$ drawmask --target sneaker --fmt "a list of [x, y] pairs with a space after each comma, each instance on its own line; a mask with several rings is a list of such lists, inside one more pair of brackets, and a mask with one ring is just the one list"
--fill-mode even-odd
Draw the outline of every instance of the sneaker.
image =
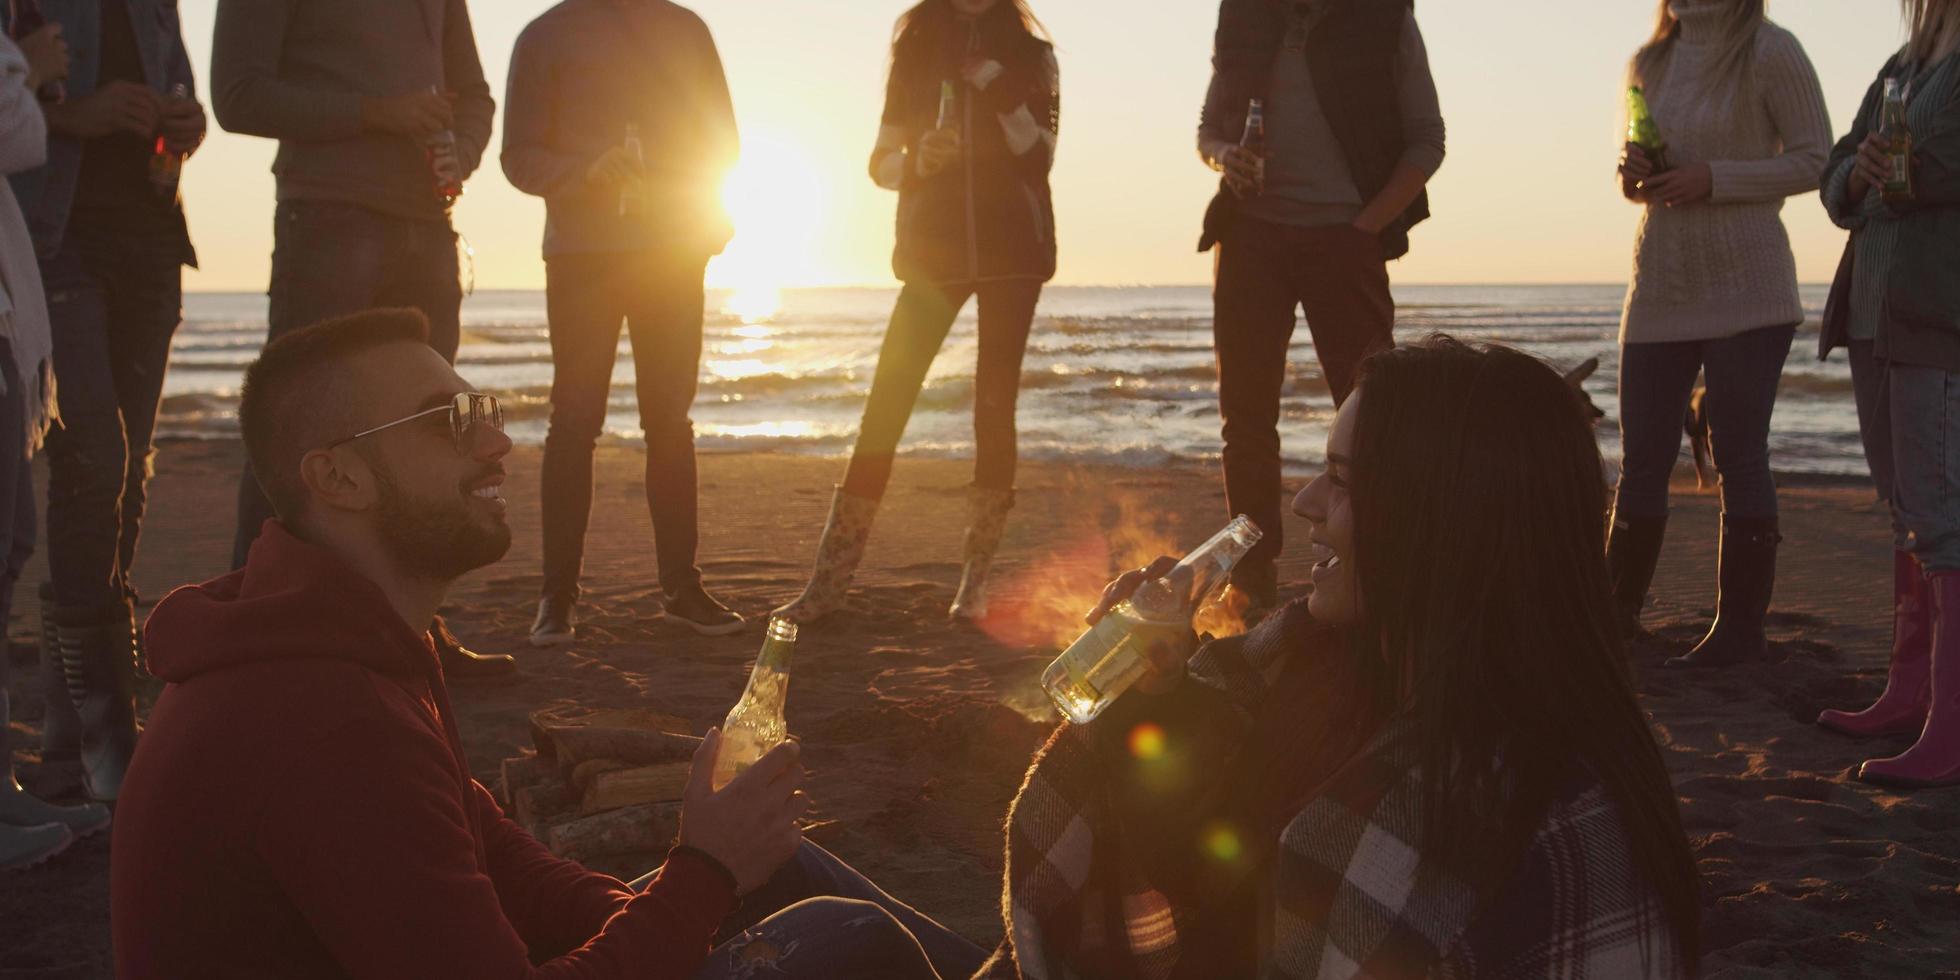
[[677, 594], [665, 595], [664, 608], [659, 618], [682, 624], [703, 635], [712, 636], [730, 635], [741, 631], [746, 625], [745, 619], [719, 602], [697, 584]]
[[20, 871], [37, 866], [62, 853], [75, 841], [75, 837], [67, 827], [57, 822], [30, 827], [18, 827], [0, 824], [0, 871]]
[[536, 617], [530, 633], [529, 642], [534, 647], [550, 647], [573, 642], [575, 631], [572, 621], [573, 600], [567, 597], [547, 596], [540, 600]]

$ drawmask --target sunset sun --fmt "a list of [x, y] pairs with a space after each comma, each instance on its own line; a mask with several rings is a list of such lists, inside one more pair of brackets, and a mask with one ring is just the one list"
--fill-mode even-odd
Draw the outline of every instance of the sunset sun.
[[729, 291], [722, 310], [751, 321], [765, 319], [779, 311], [781, 287], [813, 279], [813, 251], [824, 211], [824, 191], [808, 156], [797, 146], [766, 136], [747, 138], [740, 162], [723, 184], [722, 197], [737, 232], [727, 249], [709, 266], [708, 285]]

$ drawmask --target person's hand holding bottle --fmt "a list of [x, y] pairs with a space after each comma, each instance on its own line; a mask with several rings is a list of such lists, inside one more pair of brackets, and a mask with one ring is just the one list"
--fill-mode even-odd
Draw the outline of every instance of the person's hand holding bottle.
[[933, 130], [925, 134], [918, 146], [916, 166], [919, 176], [927, 178], [936, 176], [958, 159], [962, 149], [961, 136], [957, 129], [946, 128]]
[[1217, 165], [1231, 190], [1240, 197], [1252, 197], [1263, 191], [1265, 161], [1262, 156], [1242, 146], [1230, 145], [1222, 151], [1217, 161]]
[[[1188, 625], [1191, 611], [1187, 609], [1177, 629], [1162, 631], [1144, 645], [1145, 672], [1133, 687], [1149, 695], [1163, 694], [1175, 688], [1185, 678], [1187, 664], [1197, 647], [1197, 638]], [[1091, 627], [1101, 621], [1116, 606], [1130, 599], [1146, 584], [1170, 576], [1172, 593], [1183, 597], [1191, 592], [1191, 571], [1180, 567], [1178, 558], [1160, 556], [1145, 567], [1127, 572], [1107, 586], [1098, 605], [1084, 618]]]
[[20, 39], [18, 43], [28, 67], [26, 86], [29, 92], [35, 92], [45, 83], [65, 80], [70, 70], [70, 51], [59, 23], [49, 23], [26, 37]]
[[810, 799], [801, 789], [806, 776], [799, 761], [800, 745], [792, 740], [780, 743], [717, 792], [712, 787], [715, 760], [721, 741], [719, 729], [709, 731], [694, 755], [683, 800], [678, 842], [713, 857], [734, 877], [737, 895], [745, 894], [760, 886], [797, 852], [803, 837], [798, 821], [810, 808]]
[[205, 138], [208, 124], [204, 108], [197, 100], [188, 97], [187, 90], [160, 101], [159, 135], [164, 138], [166, 149], [186, 158], [197, 150]]

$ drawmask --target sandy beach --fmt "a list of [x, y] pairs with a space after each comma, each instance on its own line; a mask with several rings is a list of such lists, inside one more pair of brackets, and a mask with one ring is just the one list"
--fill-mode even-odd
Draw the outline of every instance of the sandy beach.
[[[1713, 611], [1716, 499], [1677, 483], [1675, 516], [1657, 581], [1657, 640], [1634, 651], [1641, 693], [1669, 757], [1704, 876], [1709, 977], [1960, 977], [1960, 790], [1895, 795], [1852, 780], [1858, 761], [1903, 747], [1900, 742], [1861, 744], [1810, 725], [1820, 706], [1859, 704], [1882, 685], [1889, 621], [1888, 520], [1867, 487], [1849, 483], [1784, 486], [1785, 541], [1772, 623], [1773, 662], [1715, 674], [1663, 672], [1658, 663], [1698, 638]], [[945, 625], [943, 614], [956, 585], [966, 463], [908, 459], [900, 464], [849, 613], [808, 632], [797, 648], [788, 721], [805, 745], [824, 843], [900, 897], [985, 945], [999, 939], [1000, 822], [1030, 753], [1054, 718], [1035, 685], [1040, 669], [1114, 570], [1195, 543], [1224, 520], [1222, 490], [1213, 470], [1023, 467], [1019, 505], [1004, 544], [994, 618], [984, 630]], [[516, 681], [456, 686], [454, 697], [475, 775], [493, 784], [501, 760], [528, 746], [528, 713], [551, 706], [654, 707], [707, 728], [740, 692], [759, 634], [708, 640], [650, 618], [659, 608], [637, 451], [601, 450], [579, 643], [543, 652], [523, 644], [539, 589], [537, 450], [523, 447], [508, 460], [514, 547], [507, 560], [462, 582], [447, 609], [454, 630], [477, 649], [516, 653], [524, 670]], [[744, 614], [761, 615], [800, 589], [840, 461], [740, 453], [702, 458], [703, 568], [709, 585]], [[110, 976], [107, 837], [87, 841], [44, 869], [0, 879], [0, 977], [89, 978]], [[147, 600], [222, 571], [228, 557], [239, 446], [223, 440], [165, 444], [136, 580]], [[73, 795], [77, 776], [34, 757], [41, 712], [34, 655], [38, 558], [13, 617], [14, 733], [24, 780], [48, 797]], [[1304, 580], [1298, 561], [1281, 564], [1287, 581]]]

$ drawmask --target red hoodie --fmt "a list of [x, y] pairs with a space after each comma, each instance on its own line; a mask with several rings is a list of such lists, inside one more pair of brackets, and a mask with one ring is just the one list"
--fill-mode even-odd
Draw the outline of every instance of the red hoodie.
[[502, 813], [489, 793], [471, 778], [429, 637], [403, 624], [378, 587], [332, 556], [271, 523], [253, 547], [246, 568], [209, 583], [177, 590], [157, 605], [145, 630], [150, 669], [169, 684], [149, 719], [118, 803], [112, 850], [112, 926], [119, 977], [602, 978], [688, 978], [699, 968], [735, 898], [724, 871], [696, 852], [676, 849], [647, 891], [634, 895], [619, 881], [556, 858]]

